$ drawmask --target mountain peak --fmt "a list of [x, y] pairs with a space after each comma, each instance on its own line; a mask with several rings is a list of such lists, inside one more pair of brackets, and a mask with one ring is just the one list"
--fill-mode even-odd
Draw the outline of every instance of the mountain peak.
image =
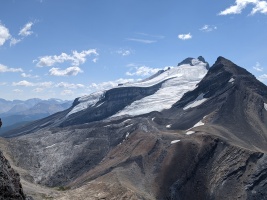
[[200, 57], [196, 58], [189, 57], [185, 59], [179, 63], [178, 64], [177, 66], [180, 66], [186, 64], [193, 66], [197, 65], [201, 62], [205, 64], [206, 64], [206, 67], [207, 71], [209, 69], [209, 65], [208, 62], [206, 62], [203, 56], [198, 56]]
[[219, 56], [214, 64], [211, 68], [212, 71], [215, 71], [220, 70], [227, 71], [234, 75], [251, 75], [252, 77], [252, 74], [248, 72], [248, 71], [243, 68], [242, 68], [231, 61], [221, 56]]

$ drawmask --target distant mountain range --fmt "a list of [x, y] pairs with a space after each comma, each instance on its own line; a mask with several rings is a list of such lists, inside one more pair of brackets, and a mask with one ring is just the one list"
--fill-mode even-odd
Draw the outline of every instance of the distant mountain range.
[[34, 99], [29, 99], [24, 101], [22, 100], [17, 100], [9, 101], [4, 99], [0, 99], [0, 116], [2, 120], [3, 124], [0, 134], [0, 135], [4, 133], [6, 131], [22, 125], [23, 124], [39, 119], [46, 117], [57, 112], [62, 111], [71, 107], [73, 101], [69, 101], [57, 99], [52, 99], [44, 100], [36, 98], [32, 98]]
[[[205, 199], [209, 200], [218, 199], [222, 200], [231, 199], [266, 199], [267, 191], [267, 86], [260, 82], [249, 72], [223, 57], [218, 57], [215, 63], [210, 67], [203, 57], [185, 59], [175, 67], [160, 71], [151, 77], [139, 82], [120, 85], [109, 90], [101, 91], [75, 99], [71, 107], [3, 134], [7, 138], [0, 141], [1, 150], [12, 157], [16, 168], [20, 171], [25, 184], [36, 184], [48, 186], [55, 192], [54, 188], [61, 188], [65, 192], [56, 194], [48, 193], [55, 199], [65, 200], [78, 199], [135, 199], [156, 200]], [[43, 195], [43, 190], [32, 191], [26, 187], [25, 194], [34, 196]]]

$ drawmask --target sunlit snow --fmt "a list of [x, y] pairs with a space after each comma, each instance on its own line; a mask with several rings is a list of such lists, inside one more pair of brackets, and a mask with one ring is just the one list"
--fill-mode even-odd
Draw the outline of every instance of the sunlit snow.
[[54, 146], [56, 145], [54, 144], [50, 146], [45, 147], [47, 148], [45, 149], [50, 148]]
[[200, 121], [197, 123], [192, 127], [196, 127], [204, 125], [205, 124], [201, 121]]
[[265, 103], [264, 102], [264, 107], [267, 112], [267, 104]]
[[233, 83], [234, 82], [234, 78], [232, 78], [227, 82]]
[[171, 124], [169, 125], [167, 125], [166, 128], [171, 128]]
[[171, 141], [171, 144], [174, 144], [180, 142], [180, 140], [175, 140]]
[[190, 131], [186, 132], [186, 135], [190, 135], [195, 133], [195, 131]]
[[70, 115], [83, 110], [89, 108], [87, 107], [91, 107], [95, 105], [103, 95], [104, 93], [104, 91], [100, 91], [98, 92], [92, 93], [92, 94], [81, 97], [78, 99], [79, 103], [79, 104], [74, 107], [67, 115], [67, 117]]
[[200, 62], [199, 65], [194, 66], [186, 65], [182, 65], [178, 67], [175, 67], [171, 69], [166, 71], [154, 78], [145, 82], [134, 83], [126, 86], [133, 86], [146, 87], [151, 86], [166, 80], [161, 87], [156, 93], [134, 102], [113, 116], [131, 115], [134, 116], [143, 114], [148, 113], [154, 111], [161, 111], [165, 109], [169, 109], [175, 103], [187, 92], [196, 88], [197, 83], [204, 77], [207, 72], [206, 65], [205, 63]]
[[207, 99], [208, 98], [203, 98], [204, 94], [200, 94], [193, 102], [191, 102], [184, 107], [183, 110], [186, 110], [190, 108], [196, 107], [200, 105], [206, 101]]

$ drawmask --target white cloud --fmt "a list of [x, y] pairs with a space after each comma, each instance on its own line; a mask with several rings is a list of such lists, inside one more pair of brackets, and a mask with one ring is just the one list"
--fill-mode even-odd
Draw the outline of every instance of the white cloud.
[[35, 86], [45, 88], [49, 88], [53, 86], [53, 83], [51, 82], [43, 82], [35, 83], [24, 80], [18, 82], [14, 82], [13, 81], [12, 86], [20, 86], [29, 87], [33, 87]]
[[93, 55], [98, 56], [96, 49], [90, 49], [88, 50], [79, 52], [75, 51], [73, 51], [71, 55], [69, 55], [65, 53], [61, 53], [60, 55], [48, 56], [39, 57], [37, 61], [38, 62], [37, 65], [38, 67], [51, 66], [55, 65], [57, 63], [71, 62], [71, 64], [75, 66], [79, 66], [81, 64], [85, 63], [87, 55], [88, 56]]
[[79, 73], [80, 73], [84, 72], [78, 67], [73, 66], [75, 67], [70, 67], [66, 69], [62, 70], [59, 68], [52, 68], [49, 70], [49, 74], [53, 76], [75, 76]]
[[8, 29], [3, 25], [0, 23], [0, 46], [2, 46], [5, 42], [11, 38], [11, 36]]
[[93, 83], [89, 85], [89, 88], [95, 90], [99, 91], [100, 90], [104, 90], [112, 88], [118, 86], [118, 84], [123, 84], [131, 82], [133, 82], [136, 80], [132, 79], [118, 79], [114, 81], [109, 81], [100, 83], [96, 84], [98, 83]]
[[257, 72], [258, 71], [262, 72], [263, 70], [263, 66], [262, 68], [259, 62], [256, 62], [256, 64], [257, 65], [253, 66], [253, 70], [254, 68]]
[[73, 91], [69, 90], [63, 90], [60, 94], [64, 96], [69, 95], [73, 95], [75, 93]]
[[239, 14], [250, 4], [252, 4], [254, 6], [250, 14], [253, 15], [258, 12], [263, 14], [267, 14], [267, 2], [262, 0], [236, 0], [235, 3], [235, 5], [231, 6], [228, 8], [220, 12], [219, 15]]
[[267, 79], [267, 74], [262, 74], [264, 75], [260, 75], [259, 78], [263, 79]]
[[188, 34], [180, 34], [179, 33], [178, 38], [182, 40], [187, 40], [192, 38], [192, 36], [189, 32]]
[[33, 27], [33, 22], [28, 22], [28, 23], [24, 25], [24, 27], [20, 30], [19, 35], [22, 36], [27, 37], [25, 36], [30, 36], [33, 32], [32, 30], [31, 32], [32, 25]]
[[40, 76], [36, 75], [34, 76], [30, 74], [22, 73], [21, 76], [25, 78], [38, 78]]
[[0, 73], [9, 72], [22, 72], [24, 71], [20, 68], [8, 68], [7, 66], [0, 64]]
[[139, 32], [136, 34], [141, 35], [149, 37], [152, 37], [158, 39], [163, 39], [166, 37], [162, 35], [153, 35], [145, 33], [141, 33]]
[[92, 60], [95, 64], [98, 60], [98, 58], [95, 58]]
[[82, 84], [77, 84], [62, 82], [59, 83], [54, 86], [59, 87], [65, 88], [72, 89], [84, 88], [85, 86]]
[[18, 93], [23, 93], [23, 90], [18, 89], [14, 89], [13, 92]]
[[11, 38], [10, 42], [10, 46], [13, 46], [22, 41], [22, 39]]
[[49, 88], [53, 86], [53, 82], [52, 82], [48, 81], [50, 82], [44, 82], [38, 83], [35, 85], [41, 87], [45, 88]]
[[126, 72], [126, 75], [131, 76], [148, 76], [152, 75], [156, 73], [161, 69], [157, 68], [152, 68], [145, 66], [141, 66], [139, 67], [135, 67], [134, 70], [136, 71], [132, 72]]
[[43, 88], [36, 88], [32, 91], [38, 93], [39, 93], [43, 91], [45, 89]]
[[123, 56], [128, 56], [133, 53], [132, 52], [131, 50], [127, 50], [121, 49], [123, 50], [119, 50], [115, 53], [122, 55]]
[[157, 42], [156, 40], [151, 40], [143, 39], [131, 38], [127, 38], [128, 41], [132, 41], [146, 44], [149, 44]]
[[3, 86], [8, 84], [5, 82], [0, 82], [0, 86]]
[[217, 27], [213, 25], [205, 25], [201, 28], [199, 29], [204, 32], [209, 32], [213, 31], [217, 29]]
[[25, 80], [17, 82], [13, 82], [12, 85], [15, 86], [20, 86], [31, 87], [35, 85], [34, 83], [29, 82]]

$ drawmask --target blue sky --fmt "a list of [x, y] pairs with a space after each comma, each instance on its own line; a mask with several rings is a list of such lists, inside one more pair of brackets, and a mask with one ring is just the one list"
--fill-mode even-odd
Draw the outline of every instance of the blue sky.
[[44, 99], [52, 98], [71, 99], [102, 89], [108, 88], [123, 82], [135, 81], [146, 77], [167, 66], [175, 66], [186, 57], [197, 57], [201, 55], [212, 65], [218, 56], [223, 56], [244, 67], [267, 85], [267, 1], [261, 0], [203, 0], [199, 1], [191, 0], [186, 1], [170, 0], [79, 0], [75, 1], [67, 0], [1, 0], [0, 5], [0, 98], [11, 100], [16, 99], [27, 99], [36, 97]]

